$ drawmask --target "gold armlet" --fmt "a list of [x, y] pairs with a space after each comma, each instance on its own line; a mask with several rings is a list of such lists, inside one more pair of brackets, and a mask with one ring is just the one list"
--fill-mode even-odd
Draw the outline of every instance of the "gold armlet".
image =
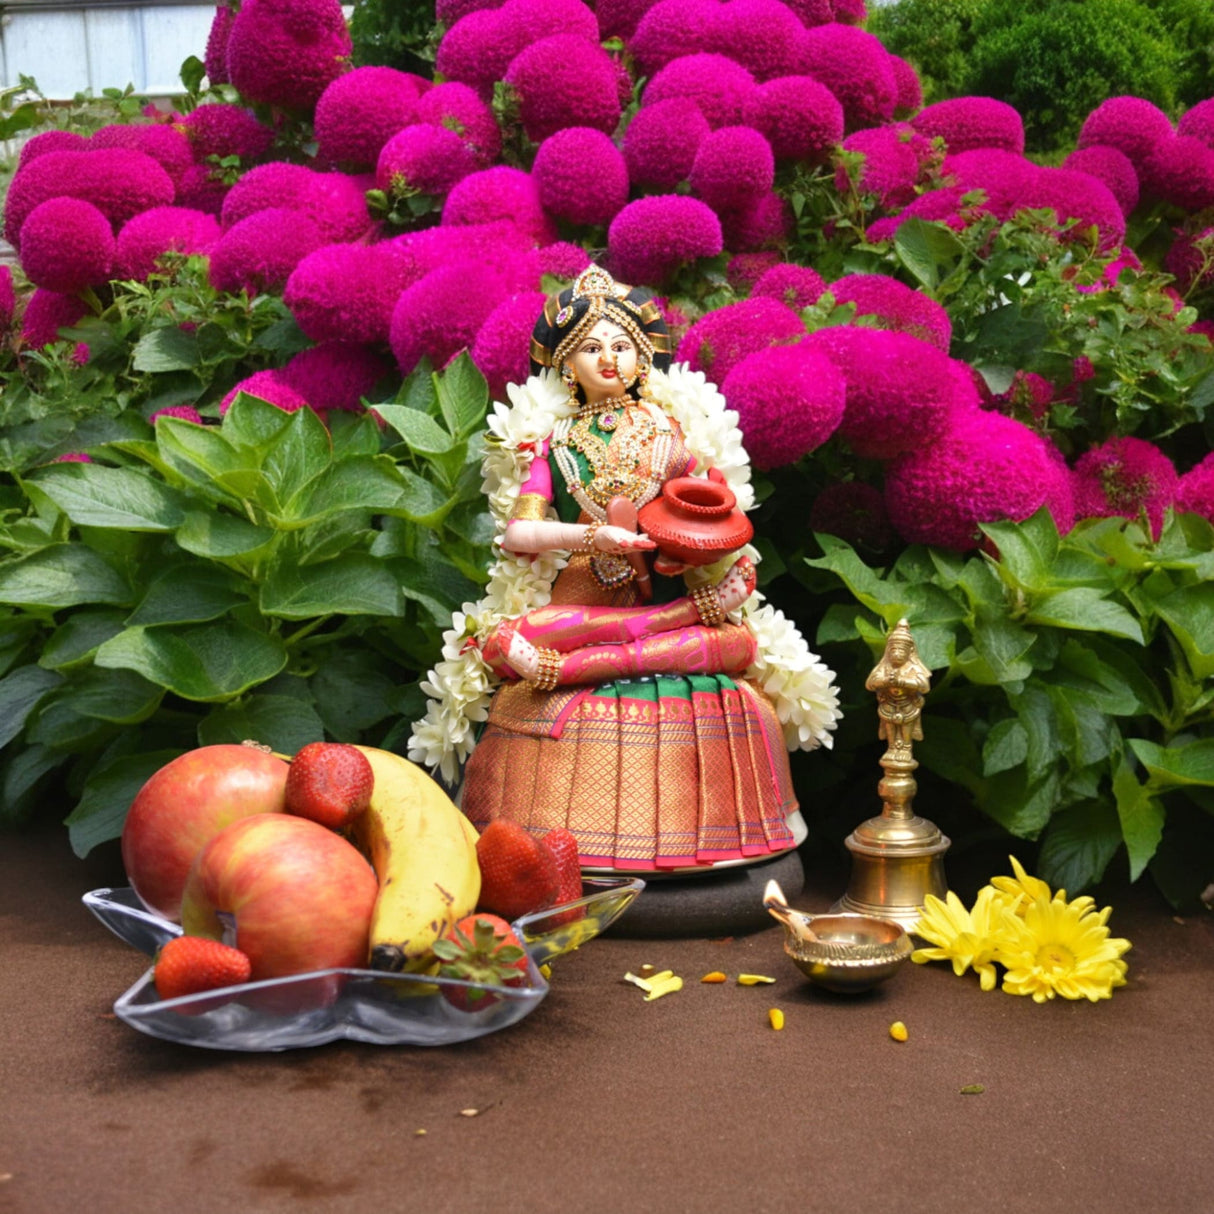
[[599, 522], [591, 522], [586, 526], [582, 542], [583, 546], [590, 552], [596, 551], [595, 541], [595, 537], [598, 531], [603, 524]]
[[712, 627], [721, 625], [726, 619], [715, 586], [705, 585], [699, 587], [692, 592], [691, 596], [703, 625]]
[[556, 649], [538, 647], [539, 663], [538, 671], [532, 682], [537, 691], [554, 691], [559, 684], [562, 664], [562, 656]]
[[550, 503], [542, 493], [528, 493], [518, 496], [510, 521], [542, 521], [546, 518]]

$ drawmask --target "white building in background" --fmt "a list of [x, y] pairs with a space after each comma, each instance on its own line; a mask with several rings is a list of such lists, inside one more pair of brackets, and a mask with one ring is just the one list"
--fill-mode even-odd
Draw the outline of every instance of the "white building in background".
[[129, 83], [139, 95], [162, 96], [183, 92], [179, 74], [182, 62], [191, 55], [202, 58], [216, 5], [190, 0], [0, 0], [0, 88], [16, 87], [22, 75], [35, 79], [41, 92], [50, 99], [68, 99], [87, 89], [98, 95], [104, 88], [125, 88]]

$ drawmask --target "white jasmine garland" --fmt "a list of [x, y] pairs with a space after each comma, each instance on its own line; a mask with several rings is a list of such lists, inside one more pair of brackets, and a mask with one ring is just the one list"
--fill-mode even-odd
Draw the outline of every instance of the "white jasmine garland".
[[[500, 545], [539, 442], [550, 434], [556, 421], [577, 411], [558, 375], [549, 369], [519, 385], [508, 385], [509, 405], [495, 401], [488, 417], [482, 486], [495, 521], [497, 553], [483, 599], [453, 614], [452, 627], [444, 633], [442, 659], [419, 686], [430, 700], [424, 719], [414, 723], [408, 751], [410, 760], [439, 771], [450, 785], [475, 745], [475, 727], [486, 719], [492, 695], [500, 681], [484, 661], [479, 649], [500, 621], [522, 615], [549, 602], [552, 583], [569, 558], [564, 554], [513, 555]], [[833, 673], [809, 649], [799, 630], [757, 592], [742, 608], [741, 615], [758, 640], [758, 657], [747, 673], [773, 700], [789, 750], [833, 745], [831, 733], [841, 715]], [[666, 374], [654, 369], [649, 378], [649, 393], [680, 426], [699, 469], [718, 468], [744, 511], [754, 506], [751, 472], [736, 414], [704, 374], [679, 363]], [[712, 567], [702, 572], [715, 580], [725, 572]], [[759, 554], [748, 546], [746, 553], [757, 563]]]

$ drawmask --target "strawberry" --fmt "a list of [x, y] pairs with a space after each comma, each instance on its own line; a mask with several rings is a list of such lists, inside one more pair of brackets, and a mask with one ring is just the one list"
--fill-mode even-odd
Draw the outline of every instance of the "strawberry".
[[[561, 827], [547, 831], [541, 841], [553, 855], [556, 860], [560, 877], [560, 886], [557, 898], [557, 905], [562, 905], [582, 898], [583, 892], [578, 843], [574, 835], [567, 828]], [[578, 908], [550, 916], [546, 924], [555, 927], [585, 917], [585, 907]]]
[[[462, 918], [432, 947], [440, 962], [439, 975], [499, 986], [520, 987], [526, 982], [528, 962], [526, 950], [511, 925], [497, 915], [480, 912]], [[499, 1001], [501, 997], [480, 987], [442, 987], [444, 997], [462, 1011], [480, 1011]]]
[[549, 849], [517, 822], [499, 819], [488, 824], [477, 842], [477, 855], [482, 881], [478, 908], [499, 914], [508, 920], [555, 905], [559, 894], [561, 881], [556, 859]]
[[288, 812], [310, 819], [332, 829], [341, 830], [367, 808], [371, 798], [374, 780], [372, 767], [363, 753], [354, 746], [340, 743], [315, 742], [303, 746], [291, 762], [286, 779], [285, 806]]
[[167, 942], [159, 951], [154, 962], [153, 977], [156, 990], [161, 999], [170, 999], [250, 981], [251, 965], [249, 957], [239, 950], [207, 937], [181, 935]]

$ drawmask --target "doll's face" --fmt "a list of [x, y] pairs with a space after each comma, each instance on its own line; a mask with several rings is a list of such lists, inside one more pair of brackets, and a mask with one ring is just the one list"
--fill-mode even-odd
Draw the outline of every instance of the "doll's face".
[[589, 404], [613, 396], [621, 395], [637, 375], [637, 350], [631, 337], [621, 327], [606, 319], [600, 319], [567, 359], [572, 368]]

